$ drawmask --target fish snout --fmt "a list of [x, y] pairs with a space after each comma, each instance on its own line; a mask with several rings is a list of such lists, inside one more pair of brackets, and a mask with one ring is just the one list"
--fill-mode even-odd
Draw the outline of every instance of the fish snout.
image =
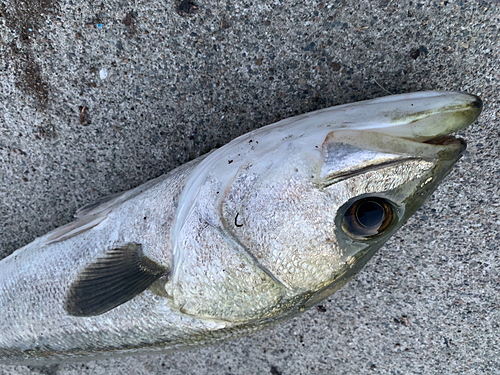
[[374, 128], [373, 131], [380, 132], [389, 135], [413, 140], [419, 142], [424, 142], [465, 129], [479, 117], [483, 106], [482, 100], [477, 96], [471, 94], [454, 92], [423, 92], [417, 93], [400, 95], [400, 100], [386, 103], [387, 107], [378, 113], [389, 120], [384, 125]]

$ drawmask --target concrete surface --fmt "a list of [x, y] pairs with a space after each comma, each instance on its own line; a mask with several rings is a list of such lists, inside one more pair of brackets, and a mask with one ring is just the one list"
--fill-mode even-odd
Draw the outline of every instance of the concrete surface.
[[240, 1], [106, 0], [4, 0], [0, 2], [0, 252], [2, 257], [50, 230], [70, 221], [77, 208], [102, 196], [134, 187], [250, 130], [286, 117], [325, 107], [395, 93], [432, 89], [459, 90], [480, 95], [485, 103], [482, 117], [462, 135], [469, 141], [469, 150], [437, 192], [352, 282], [317, 308], [283, 325], [227, 344], [182, 353], [32, 368], [20, 366], [0, 366], [0, 374], [379, 374], [500, 374], [499, 302], [500, 180], [499, 108], [500, 88], [500, 1], [334, 1], [244, 0]]

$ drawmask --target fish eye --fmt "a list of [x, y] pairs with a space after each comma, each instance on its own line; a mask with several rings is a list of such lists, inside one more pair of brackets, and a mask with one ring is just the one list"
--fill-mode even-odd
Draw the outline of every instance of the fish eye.
[[395, 211], [392, 204], [386, 199], [378, 197], [366, 197], [353, 202], [347, 209], [342, 220], [342, 228], [349, 236], [360, 239], [368, 239], [378, 235], [384, 232], [396, 218]]

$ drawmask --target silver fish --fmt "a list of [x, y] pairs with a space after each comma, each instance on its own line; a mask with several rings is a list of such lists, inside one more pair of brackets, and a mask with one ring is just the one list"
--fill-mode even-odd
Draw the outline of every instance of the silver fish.
[[0, 360], [5, 363], [41, 364], [64, 360], [82, 360], [111, 355], [141, 354], [170, 351], [205, 345], [251, 332], [295, 316], [336, 291], [355, 275], [382, 245], [423, 203], [448, 173], [465, 149], [465, 142], [447, 135], [465, 128], [479, 116], [483, 104], [477, 96], [452, 92], [420, 92], [386, 97], [324, 109], [284, 120], [241, 136], [225, 146], [132, 190], [110, 196], [77, 211], [76, 221], [53, 231], [18, 250], [0, 262]]

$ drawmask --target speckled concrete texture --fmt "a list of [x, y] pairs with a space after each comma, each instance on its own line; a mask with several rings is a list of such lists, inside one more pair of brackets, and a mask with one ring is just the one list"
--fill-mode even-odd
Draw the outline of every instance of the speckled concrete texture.
[[466, 91], [482, 97], [485, 107], [481, 119], [462, 134], [470, 146], [452, 173], [416, 215], [390, 240], [356, 278], [320, 306], [287, 323], [246, 338], [213, 347], [174, 354], [56, 365], [40, 368], [0, 365], [0, 374], [351, 374], [500, 374], [500, 259], [498, 254], [500, 239], [500, 127], [500, 1], [343, 1], [294, 1], [104, 0], [0, 0], [0, 253], [2, 257], [50, 230], [70, 221], [76, 209], [102, 196], [134, 187], [246, 132], [283, 118], [325, 107], [396, 93], [433, 89]]

